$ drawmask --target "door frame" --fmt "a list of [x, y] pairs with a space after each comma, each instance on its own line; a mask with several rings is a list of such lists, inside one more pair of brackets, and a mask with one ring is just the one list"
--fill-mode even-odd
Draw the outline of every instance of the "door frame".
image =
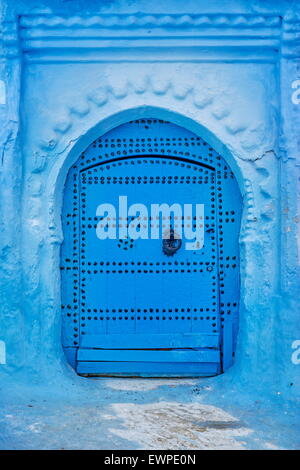
[[[226, 351], [226, 360], [222, 361], [221, 360], [223, 372], [229, 368], [233, 362], [232, 358], [233, 344], [233, 335], [232, 326], [230, 329], [230, 325], [225, 322], [224, 328], [220, 329], [220, 336], [222, 344], [223, 351]], [[196, 159], [188, 158], [183, 157], [176, 154], [168, 154], [166, 155], [156, 155], [159, 157], [164, 159], [168, 159], [184, 161], [190, 164], [197, 165], [217, 172], [217, 168], [208, 164], [204, 162], [198, 161]], [[108, 164], [122, 160], [125, 160], [137, 158], [144, 158], [148, 155], [141, 154], [127, 156], [121, 156], [103, 161], [84, 166], [84, 168], [78, 170], [78, 175], [83, 171], [87, 171], [97, 166], [104, 164]], [[74, 355], [70, 354], [69, 359], [72, 364], [76, 360]], [[148, 154], [151, 159], [155, 158], [156, 156], [155, 154]], [[217, 238], [219, 238], [218, 223], [217, 225]], [[80, 156], [77, 154], [76, 162]], [[151, 116], [152, 119], [157, 117], [156, 116]], [[227, 161], [223, 159], [226, 164], [228, 165]], [[171, 124], [176, 124], [172, 120]], [[218, 257], [219, 255], [219, 246], [218, 249]], [[203, 136], [199, 136], [203, 139], [204, 141]], [[84, 151], [88, 150], [85, 147]], [[99, 134], [97, 138], [101, 137]], [[193, 132], [194, 136], [196, 134]], [[218, 246], [218, 239], [217, 244]], [[219, 264], [218, 269], [219, 271]], [[219, 301], [220, 304], [220, 298]]]

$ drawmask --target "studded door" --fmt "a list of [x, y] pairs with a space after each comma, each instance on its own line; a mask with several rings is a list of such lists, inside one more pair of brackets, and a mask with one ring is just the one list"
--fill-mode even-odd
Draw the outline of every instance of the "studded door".
[[[239, 277], [238, 242], [241, 208], [241, 198], [234, 176], [222, 158], [200, 138], [184, 129], [167, 122], [149, 119], [131, 122], [117, 128], [98, 139], [84, 152], [70, 171], [66, 183], [63, 214], [64, 241], [61, 253], [63, 330], [63, 345], [70, 362], [80, 374], [95, 375], [152, 376], [199, 376], [216, 375], [230, 366], [233, 360], [238, 325]], [[109, 204], [116, 209], [109, 223], [116, 233], [116, 238], [99, 239], [98, 232], [105, 224], [97, 208], [102, 204]], [[180, 217], [171, 211], [169, 217], [153, 216], [150, 210], [153, 204], [181, 205]], [[184, 231], [194, 230], [201, 225], [204, 241], [191, 249], [189, 239]], [[134, 220], [141, 238], [120, 238], [120, 225], [127, 229]], [[201, 203], [203, 211], [199, 221], [194, 212], [185, 219], [184, 207]], [[134, 217], [127, 208], [134, 204], [142, 204], [147, 210], [148, 217], [138, 211]], [[127, 210], [126, 217], [120, 217], [120, 198], [126, 197]], [[159, 238], [151, 239], [151, 229], [155, 226], [161, 229]], [[182, 232], [175, 241], [173, 236], [180, 228]], [[169, 234], [165, 240], [161, 236], [166, 230]]]

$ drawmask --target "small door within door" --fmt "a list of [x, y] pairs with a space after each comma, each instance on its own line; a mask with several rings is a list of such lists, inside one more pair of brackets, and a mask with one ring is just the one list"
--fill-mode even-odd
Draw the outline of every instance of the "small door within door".
[[[148, 376], [211, 376], [221, 372], [225, 340], [228, 362], [232, 361], [234, 343], [233, 322], [224, 330], [224, 312], [220, 304], [220, 277], [220, 250], [218, 238], [218, 188], [220, 173], [216, 161], [182, 151], [182, 146], [198, 142], [192, 134], [183, 139], [177, 127], [162, 123], [156, 127], [151, 119], [150, 126], [141, 126], [139, 121], [112, 131], [110, 138], [103, 137], [83, 155], [68, 177], [64, 220], [66, 235], [61, 257], [68, 256], [63, 267], [63, 295], [67, 301], [63, 305], [65, 312], [64, 335], [67, 354], [79, 374], [95, 375]], [[172, 153], [168, 152], [171, 142], [173, 146]]]

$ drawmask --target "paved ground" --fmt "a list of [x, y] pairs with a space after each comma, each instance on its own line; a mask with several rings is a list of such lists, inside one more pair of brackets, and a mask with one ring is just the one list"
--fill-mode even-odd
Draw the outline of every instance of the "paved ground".
[[[295, 449], [300, 447], [299, 428], [297, 416], [282, 409], [281, 413], [268, 412], [263, 401], [257, 400], [242, 407], [241, 405], [229, 406], [228, 397], [217, 394], [211, 389], [206, 380], [144, 379], [83, 379], [91, 381], [92, 393], [87, 393], [86, 384], [67, 397], [64, 390], [58, 395], [39, 393], [35, 398], [25, 393], [14, 399], [3, 394], [0, 416], [0, 449], [175, 449], [269, 449], [288, 448]], [[234, 397], [229, 402], [240, 401]]]

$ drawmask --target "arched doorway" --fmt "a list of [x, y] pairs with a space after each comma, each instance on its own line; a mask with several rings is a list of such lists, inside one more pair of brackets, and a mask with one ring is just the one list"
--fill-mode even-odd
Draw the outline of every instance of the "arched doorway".
[[[212, 376], [224, 371], [233, 363], [238, 326], [239, 298], [239, 233], [242, 208], [241, 196], [235, 177], [223, 158], [198, 136], [172, 123], [155, 119], [141, 119], [119, 126], [93, 142], [80, 156], [69, 172], [65, 187], [63, 214], [64, 241], [61, 250], [63, 345], [69, 361], [79, 374], [96, 375], [153, 376]], [[163, 204], [171, 209], [166, 217], [162, 211], [153, 213], [152, 208]]]

